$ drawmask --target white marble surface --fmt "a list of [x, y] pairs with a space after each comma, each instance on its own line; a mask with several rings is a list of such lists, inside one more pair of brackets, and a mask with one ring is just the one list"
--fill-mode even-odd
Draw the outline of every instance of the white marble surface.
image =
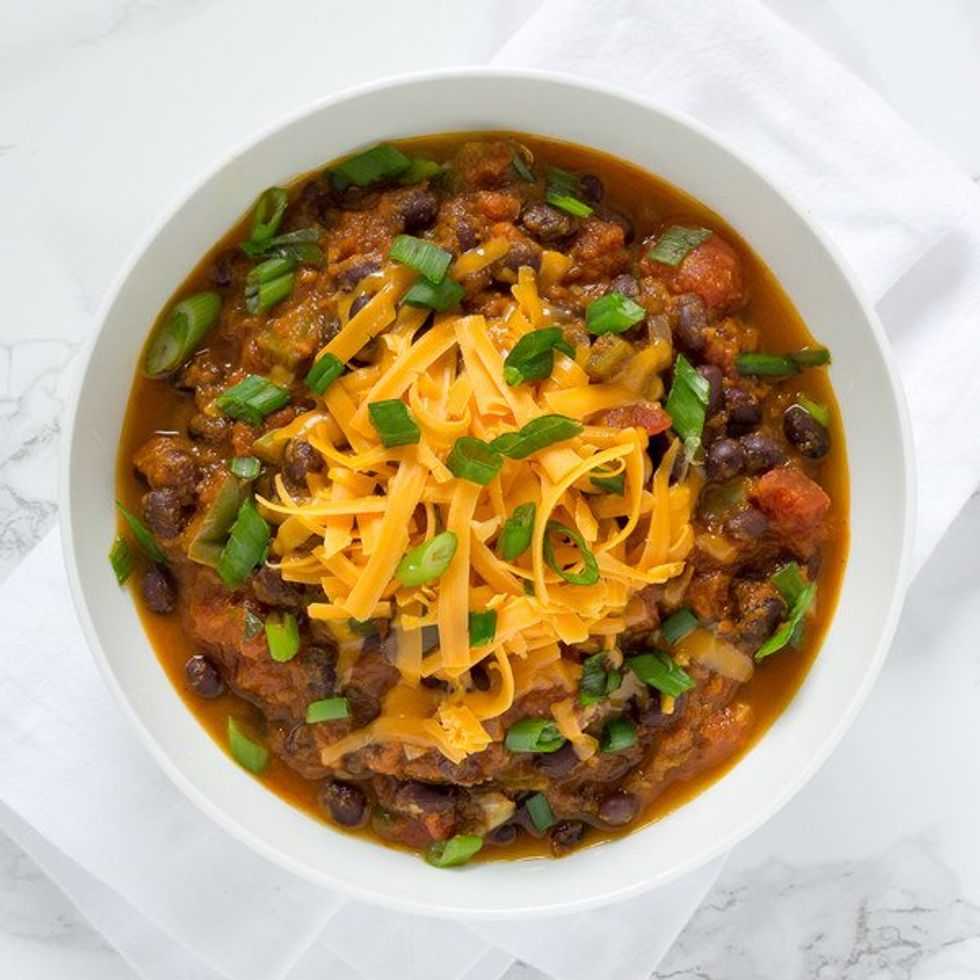
[[[299, 0], [290, 4], [290, 20], [306, 26], [286, 55], [274, 43], [287, 6], [227, 0], [57, 0], [31, 4], [7, 0], [0, 49], [0, 276], [6, 303], [0, 325], [0, 581], [54, 520], [56, 446], [69, 366], [111, 277], [149, 223], [213, 157], [284, 111], [330, 89], [401, 71], [484, 60], [534, 6], [533, 0], [425, 0], [347, 4]], [[873, 980], [899, 978], [957, 980], [980, 976], [980, 777], [973, 756], [980, 737], [978, 636], [980, 632], [980, 499], [976, 498], [912, 591], [895, 649], [864, 712], [825, 768], [785, 810], [736, 850], [722, 878], [657, 972], [661, 980]], [[980, 134], [973, 95], [980, 90], [980, 4], [963, 0], [770, 0], [775, 8], [865, 78], [974, 176], [980, 176]], [[10, 842], [0, 839], [0, 976], [21, 979], [129, 980], [136, 975], [99, 938], [36, 866]], [[541, 980], [532, 970], [516, 967], [508, 980]]]

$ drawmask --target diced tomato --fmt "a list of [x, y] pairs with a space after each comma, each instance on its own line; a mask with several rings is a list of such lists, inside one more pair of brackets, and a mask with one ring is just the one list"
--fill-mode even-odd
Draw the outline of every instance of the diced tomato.
[[644, 429], [648, 435], [657, 435], [669, 429], [672, 424], [672, 419], [659, 403], [643, 402], [631, 405], [621, 406], [611, 409], [598, 418], [598, 424], [620, 429], [625, 428], [638, 427]]
[[700, 295], [711, 310], [722, 311], [737, 308], [743, 297], [743, 283], [740, 257], [735, 249], [716, 233], [690, 251], [677, 268], [655, 262], [650, 263], [651, 270], [676, 294], [694, 292]]
[[788, 465], [769, 471], [758, 480], [752, 493], [755, 502], [770, 520], [774, 529], [798, 554], [805, 556], [812, 553], [823, 536], [826, 517], [832, 501], [823, 489], [794, 466]]

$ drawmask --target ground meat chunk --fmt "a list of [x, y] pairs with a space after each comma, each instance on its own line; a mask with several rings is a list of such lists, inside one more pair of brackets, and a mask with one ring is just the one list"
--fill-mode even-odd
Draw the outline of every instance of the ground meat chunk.
[[170, 488], [176, 491], [183, 502], [192, 501], [198, 474], [198, 467], [189, 441], [180, 437], [159, 435], [152, 438], [140, 448], [134, 458], [134, 464], [138, 472], [142, 474], [152, 489]]
[[512, 174], [511, 163], [514, 151], [510, 143], [505, 142], [474, 141], [463, 143], [452, 162], [452, 169], [457, 178], [462, 189], [499, 187]]
[[170, 541], [178, 536], [186, 523], [187, 515], [179, 491], [169, 487], [158, 490], [152, 490], [143, 496], [142, 505], [145, 521], [155, 536], [162, 541]]
[[252, 577], [250, 582], [253, 594], [258, 601], [274, 608], [285, 609], [296, 611], [304, 609], [306, 605], [305, 589], [301, 584], [283, 581], [278, 571], [267, 566], [262, 566]]
[[628, 270], [631, 259], [625, 245], [623, 227], [617, 223], [591, 218], [585, 221], [573, 242], [569, 253], [573, 263], [565, 279], [570, 282], [597, 282], [609, 279]]
[[547, 244], [554, 244], [567, 238], [574, 232], [576, 225], [574, 218], [545, 203], [537, 202], [528, 205], [521, 214], [521, 223], [528, 233], [540, 242]]
[[732, 576], [722, 570], [694, 573], [685, 595], [686, 602], [702, 622], [717, 622], [729, 616], [731, 606], [729, 591]]
[[795, 467], [788, 465], [770, 471], [757, 480], [751, 495], [759, 509], [769, 518], [772, 529], [797, 555], [805, 558], [813, 553], [825, 535], [827, 515], [831, 504], [830, 498], [820, 486]]
[[785, 601], [770, 581], [738, 580], [733, 584], [732, 591], [734, 595], [738, 613], [737, 620], [737, 639], [755, 648], [761, 645], [774, 631], [786, 614], [787, 610]]
[[633, 405], [621, 406], [609, 410], [597, 418], [597, 424], [617, 428], [639, 427], [649, 435], [656, 435], [669, 429], [672, 423], [671, 418], [659, 403], [649, 402], [641, 402]]

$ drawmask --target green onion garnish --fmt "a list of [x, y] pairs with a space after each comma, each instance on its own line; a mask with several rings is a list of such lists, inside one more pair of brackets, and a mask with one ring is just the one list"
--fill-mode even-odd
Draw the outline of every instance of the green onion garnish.
[[816, 348], [809, 348], [794, 352], [789, 355], [792, 360], [801, 367], [811, 367], [822, 366], [830, 363], [831, 359], [830, 351], [827, 348], [820, 347]]
[[658, 650], [625, 659], [625, 664], [640, 680], [664, 694], [676, 698], [696, 685], [693, 680], [666, 652]]
[[[546, 564], [565, 581], [574, 585], [592, 585], [599, 581], [599, 570], [597, 560], [582, 536], [577, 530], [554, 521], [547, 521], [543, 544], [543, 556]], [[582, 558], [583, 568], [581, 572], [574, 572], [564, 569], [556, 560], [551, 539], [551, 534], [562, 534], [572, 541]]]
[[698, 619], [691, 609], [685, 607], [678, 610], [667, 619], [661, 623], [660, 631], [664, 639], [669, 645], [673, 645], [696, 629], [700, 624]]
[[788, 604], [792, 606], [807, 587], [807, 581], [803, 576], [799, 564], [795, 562], [790, 562], [770, 576], [770, 580], [776, 587]]
[[174, 305], [155, 331], [144, 361], [144, 372], [153, 379], [171, 373], [193, 353], [205, 335], [217, 321], [220, 312], [221, 298], [218, 292], [206, 291], [185, 298]]
[[243, 638], [247, 640], [264, 633], [265, 625], [262, 619], [251, 609], [245, 608], [244, 614], [243, 631]]
[[247, 312], [255, 314], [268, 310], [291, 294], [294, 282], [293, 270], [297, 262], [291, 258], [275, 257], [266, 260], [250, 270], [246, 279], [245, 294], [245, 303]]
[[517, 722], [508, 729], [505, 739], [505, 747], [512, 752], [550, 753], [556, 751], [564, 745], [566, 740], [553, 720], [546, 718], [526, 718]]
[[575, 351], [564, 339], [561, 327], [551, 327], [529, 332], [520, 338], [504, 361], [504, 380], [512, 387], [527, 381], [541, 380], [550, 376], [554, 366], [554, 349], [558, 350], [574, 359]]
[[512, 515], [505, 521], [497, 540], [497, 548], [500, 555], [505, 561], [512, 561], [524, 553], [531, 544], [536, 514], [536, 505], [533, 500], [516, 506]]
[[217, 398], [215, 403], [218, 409], [229, 417], [242, 420], [254, 426], [260, 426], [266, 417], [286, 405], [291, 398], [288, 389], [279, 386], [258, 375], [249, 375]]
[[319, 245], [320, 232], [315, 228], [304, 228], [280, 235], [263, 242], [244, 241], [239, 247], [243, 252], [251, 257], [278, 258], [287, 259], [299, 264], [321, 266], [324, 260], [324, 254]]
[[222, 581], [230, 588], [235, 588], [243, 582], [257, 565], [263, 561], [266, 554], [271, 533], [269, 526], [259, 513], [252, 498], [247, 498], [241, 505], [225, 546], [218, 561], [217, 570]]
[[381, 620], [372, 619], [361, 621], [352, 618], [348, 620], [348, 627], [354, 635], [361, 637], [377, 636], [380, 632], [380, 626]]
[[689, 459], [699, 443], [705, 420], [710, 391], [709, 381], [696, 371], [687, 359], [682, 355], [678, 355], [675, 363], [673, 380], [665, 407], [671, 418], [674, 429], [684, 442], [687, 455]]
[[458, 283], [450, 277], [446, 276], [437, 284], [433, 284], [428, 279], [421, 278], [409, 288], [402, 299], [405, 304], [414, 308], [431, 309], [437, 312], [445, 312], [459, 304], [465, 294], [465, 289]]
[[620, 333], [643, 320], [647, 315], [645, 309], [621, 292], [612, 291], [589, 304], [586, 309], [586, 326], [589, 332], [595, 335], [610, 333]]
[[121, 503], [117, 499], [116, 506], [125, 519], [141, 549], [151, 561], [158, 563], [166, 563], [169, 559], [147, 526]]
[[804, 618], [811, 607], [816, 596], [817, 582], [811, 582], [798, 594], [792, 605], [788, 618], [759, 649], [755, 654], [755, 659], [759, 661], [776, 652], [791, 643], [799, 642]]
[[548, 190], [546, 193], [546, 199], [549, 204], [574, 216], [579, 217], [587, 217], [592, 214], [593, 208], [574, 197], [554, 191]]
[[583, 427], [580, 422], [562, 415], [550, 414], [533, 419], [518, 431], [505, 433], [493, 439], [490, 444], [493, 449], [511, 459], [522, 459], [552, 444], [572, 438], [582, 432]]
[[611, 494], [623, 496], [625, 492], [626, 470], [611, 476], [590, 476], [590, 483], [598, 489]]
[[442, 175], [446, 169], [445, 165], [439, 164], [434, 161], [420, 157], [411, 158], [409, 167], [399, 176], [397, 182], [404, 186], [415, 184], [428, 179], [434, 179]]
[[523, 181], [530, 183], [535, 183], [535, 178], [534, 173], [520, 153], [515, 150], [512, 154], [511, 162], [511, 166], [517, 177]]
[[600, 740], [600, 751], [605, 753], [621, 751], [633, 747], [637, 742], [637, 731], [635, 726], [628, 718], [618, 717], [608, 721], [603, 729]]
[[342, 189], [350, 184], [362, 187], [397, 177], [409, 169], [411, 162], [409, 158], [389, 144], [379, 144], [347, 160], [335, 168], [332, 175], [333, 183]]
[[470, 648], [486, 645], [493, 641], [496, 632], [497, 614], [496, 609], [479, 612], [470, 612], [468, 617], [469, 639]]
[[678, 226], [671, 226], [661, 234], [653, 248], [649, 251], [648, 256], [657, 261], [675, 267], [679, 265], [690, 251], [707, 240], [714, 233], [710, 230], [703, 228], [690, 228]]
[[122, 536], [117, 536], [108, 555], [110, 564], [120, 586], [126, 582], [132, 572], [133, 562], [133, 557], [127, 541]]
[[350, 717], [349, 703], [347, 697], [336, 697], [314, 701], [310, 703], [307, 708], [305, 718], [306, 723], [312, 724], [343, 719]]
[[827, 406], [812, 400], [806, 396], [801, 394], [797, 398], [796, 403], [808, 414], [821, 425], [828, 427], [830, 420], [830, 413]]
[[451, 253], [431, 243], [409, 235], [401, 234], [394, 239], [388, 253], [388, 257], [413, 269], [433, 284], [438, 284], [443, 278], [452, 260]]
[[446, 461], [446, 467], [457, 477], [485, 487], [496, 477], [503, 465], [503, 458], [491, 445], [475, 437], [465, 436], [457, 439]]
[[395, 572], [395, 577], [402, 585], [409, 586], [422, 585], [439, 577], [446, 571], [456, 552], [458, 543], [456, 534], [451, 531], [444, 531], [407, 552], [400, 561]]
[[585, 706], [603, 701], [610, 694], [620, 686], [622, 677], [619, 671], [607, 669], [604, 653], [597, 653], [587, 658], [583, 663], [578, 689], [579, 703]]
[[543, 832], [549, 829], [556, 821], [554, 813], [546, 797], [543, 793], [538, 792], [529, 798], [524, 804], [532, 823], [537, 830]]
[[580, 179], [574, 174], [557, 167], [547, 167], [546, 172], [546, 199], [549, 204], [577, 217], [587, 217], [593, 213], [593, 209], [581, 200], [582, 192]]
[[476, 835], [456, 835], [446, 841], [438, 841], [431, 844], [426, 851], [425, 860], [434, 867], [443, 868], [459, 866], [464, 864], [481, 850], [483, 846], [483, 838]]
[[252, 480], [258, 476], [261, 470], [261, 463], [259, 459], [253, 456], [247, 456], [243, 457], [235, 457], [228, 460], [228, 469], [235, 476], [241, 479]]
[[267, 642], [272, 659], [278, 662], [289, 662], [300, 650], [300, 638], [298, 624], [295, 614], [288, 612], [270, 614], [265, 621], [264, 628]]
[[249, 736], [243, 723], [229, 715], [227, 723], [227, 734], [230, 750], [233, 757], [244, 768], [256, 774], [260, 774], [265, 770], [269, 754], [267, 748]]
[[417, 423], [410, 414], [404, 402], [398, 398], [368, 403], [368, 413], [372, 424], [379, 436], [383, 445], [388, 448], [420, 443], [421, 431]]
[[249, 241], [253, 243], [265, 243], [275, 235], [283, 217], [288, 203], [288, 195], [285, 189], [278, 187], [272, 187], [262, 192], [255, 204]]
[[304, 380], [305, 385], [320, 396], [324, 395], [332, 383], [341, 376], [344, 370], [344, 364], [333, 354], [328, 352], [319, 357], [311, 367]]
[[799, 373], [800, 367], [790, 356], [751, 352], [737, 355], [735, 359], [735, 365], [740, 375], [748, 375], [774, 377], [792, 376]]

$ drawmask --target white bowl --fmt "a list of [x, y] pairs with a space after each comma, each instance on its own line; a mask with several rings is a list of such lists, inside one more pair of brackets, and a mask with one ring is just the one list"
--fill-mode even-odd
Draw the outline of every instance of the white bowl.
[[[146, 238], [107, 297], [84, 368], [65, 439], [61, 514], [65, 554], [73, 596], [90, 646], [108, 684], [152, 753], [177, 785], [225, 829], [271, 859], [312, 881], [382, 904], [424, 913], [488, 918], [578, 910], [643, 892], [677, 877], [730, 847], [775, 813], [805, 782], [843, 734], [878, 673], [896, 624], [909, 562], [912, 512], [911, 446], [903, 397], [880, 324], [825, 236], [760, 173], [694, 122], [593, 83], [542, 73], [478, 70], [440, 73], [392, 81], [317, 103], [277, 125], [223, 160]], [[230, 761], [200, 727], [164, 674], [145, 636], [129, 593], [116, 587], [105, 559], [115, 528], [113, 480], [118, 438], [139, 352], [153, 319], [196, 262], [248, 208], [259, 190], [381, 139], [442, 132], [496, 129], [523, 131], [565, 139], [607, 151], [658, 174], [700, 199], [730, 222], [769, 265], [818, 339], [833, 350], [832, 376], [847, 433], [851, 483], [851, 551], [836, 616], [814, 666], [797, 696], [756, 747], [710, 788], [669, 816], [613, 843], [581, 850], [561, 860], [497, 861], [450, 872], [431, 868], [416, 856], [336, 832], [282, 801]]]

